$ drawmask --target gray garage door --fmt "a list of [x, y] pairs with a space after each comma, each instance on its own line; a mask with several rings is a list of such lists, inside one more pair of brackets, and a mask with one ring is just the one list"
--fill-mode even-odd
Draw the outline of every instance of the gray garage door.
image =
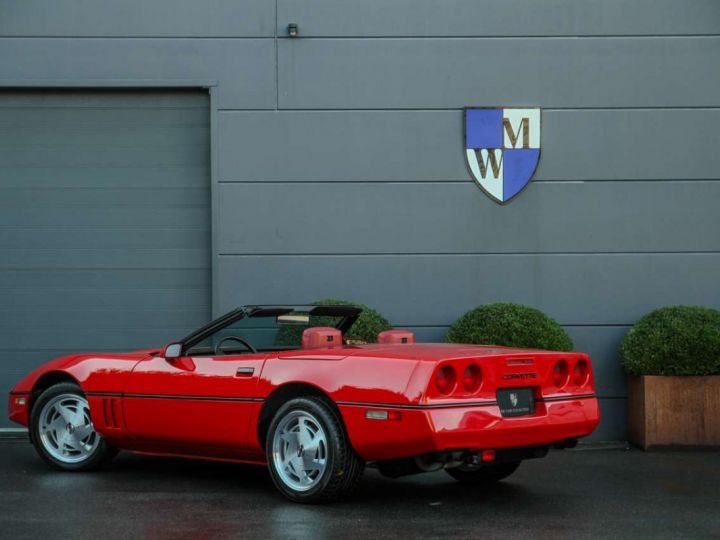
[[[32, 368], [56, 356], [79, 351], [124, 350], [158, 345], [188, 332], [210, 318], [209, 96], [202, 91], [0, 91], [0, 390], [4, 395], [11, 385]], [[0, 427], [11, 426], [2, 413]]]

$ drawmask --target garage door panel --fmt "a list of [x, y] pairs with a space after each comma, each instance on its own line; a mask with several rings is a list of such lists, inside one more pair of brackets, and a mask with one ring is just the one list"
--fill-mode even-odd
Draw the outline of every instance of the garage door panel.
[[[210, 289], [210, 272], [205, 268], [150, 268], [146, 269], [136, 268], [83, 269], [75, 267], [67, 269], [10, 269], [0, 270], [0, 282], [3, 288], [30, 288], [40, 286], [51, 288], [84, 288], [112, 288], [139, 290], [164, 288], [181, 290], [201, 288]], [[115, 306], [102, 306], [113, 310]], [[70, 310], [73, 306], [65, 306]]]
[[155, 124], [148, 124], [145, 118], [145, 125], [136, 125], [118, 126], [110, 124], [96, 125], [80, 125], [65, 129], [49, 129], [49, 125], [31, 126], [17, 126], [12, 130], [0, 130], [0, 148], [27, 146], [31, 147], [53, 145], [67, 149], [73, 146], [86, 146], [93, 150], [100, 146], [124, 144], [162, 146], [172, 148], [179, 144], [205, 146], [207, 139], [207, 127], [201, 124], [193, 125], [179, 125], [163, 126]]
[[136, 167], [124, 165], [111, 167], [103, 166], [76, 168], [64, 168], [36, 166], [10, 166], [0, 167], [0, 174], [3, 178], [3, 187], [8, 188], [55, 188], [59, 187], [74, 188], [150, 188], [154, 189], [167, 188], [177, 189], [182, 188], [207, 188], [207, 163], [196, 166], [172, 166]]
[[140, 131], [146, 127], [190, 127], [207, 125], [207, 108], [187, 108], [183, 107], [159, 109], [110, 107], [42, 107], [25, 106], [14, 108], [0, 105], [0, 126], [23, 129], [56, 127], [64, 131], [71, 131], [79, 127], [100, 128], [114, 127], [126, 130]]
[[[0, 92], [0, 304], [3, 308], [0, 318], [0, 393], [8, 391], [11, 385], [36, 366], [55, 357], [77, 352], [123, 350], [160, 346], [187, 334], [210, 319], [210, 285], [209, 95], [204, 91], [55, 90]], [[0, 428], [10, 425], [5, 419], [0, 419]]]
[[209, 231], [204, 228], [142, 228], [124, 229], [102, 228], [46, 228], [14, 229], [0, 229], [0, 249], [12, 248], [19, 249], [101, 249], [105, 248], [152, 249], [182, 249], [190, 243], [201, 246], [208, 239]]
[[144, 309], [130, 308], [120, 309], [113, 307], [98, 309], [97, 307], [72, 309], [62, 308], [45, 308], [41, 310], [19, 308], [11, 312], [0, 312], [0, 333], [23, 331], [30, 329], [73, 330], [80, 328], [92, 328], [96, 330], [114, 330], [120, 328], [138, 328], [147, 330], [158, 329], [173, 329], [179, 332], [186, 330], [191, 331], [207, 323], [207, 319], [198, 310], [185, 308], [165, 309]]
[[144, 166], [195, 166], [207, 162], [206, 149], [196, 145], [184, 145], [180, 148], [170, 148], [159, 145], [122, 144], [109, 147], [104, 145], [88, 146], [77, 146], [66, 148], [48, 145], [18, 146], [5, 145], [0, 148], [0, 166], [32, 166], [40, 162], [47, 166], [58, 167], [108, 166], [122, 166], [129, 162]]
[[[179, 309], [197, 309], [201, 312], [205, 311], [210, 304], [206, 289], [202, 288], [195, 289], [183, 288], [182, 291], [175, 289], [145, 289], [141, 290], [121, 289], [100, 289], [84, 288], [46, 289], [41, 287], [29, 289], [0, 289], [0, 303], [7, 310], [36, 308], [41, 309], [59, 309], [65, 307], [74, 309], [85, 308], [96, 308], [100, 306], [111, 306], [116, 309], [163, 310], [174, 308]], [[78, 332], [85, 331], [81, 327]]]
[[[25, 108], [29, 110], [54, 109], [62, 110], [70, 108], [76, 110], [102, 108], [115, 111], [126, 109], [143, 109], [155, 113], [164, 109], [173, 109], [184, 108], [207, 112], [206, 103], [198, 93], [181, 88], [150, 88], [140, 91], [129, 88], [97, 88], [90, 91], [71, 91], [61, 88], [25, 88], [21, 89], [3, 89], [3, 98], [0, 104], [0, 109], [12, 109]], [[203, 121], [208, 121], [205, 116]]]
[[116, 207], [99, 207], [84, 206], [80, 216], [67, 207], [61, 208], [43, 208], [42, 212], [29, 213], [27, 209], [11, 207], [3, 209], [0, 213], [0, 227], [55, 226], [80, 226], [95, 227], [134, 226], [139, 225], [155, 227], [166, 227], [170, 224], [181, 226], [191, 224], [202, 227], [209, 227], [209, 212], [207, 208], [194, 207], [174, 208], [152, 208], [136, 206]]
[[207, 189], [193, 188], [172, 189], [174, 188], [154, 189], [133, 188], [129, 189], [103, 188], [61, 188], [35, 188], [31, 189], [17, 188], [5, 191], [0, 199], [0, 207], [20, 207], [26, 209], [56, 208], [86, 206], [105, 206], [156, 207], [171, 208], [176, 207], [188, 208], [197, 207], [207, 209], [209, 202], [209, 193]]
[[12, 249], [4, 250], [4, 256], [0, 263], [0, 268], [121, 268], [125, 267], [138, 268], [209, 268], [208, 252], [206, 248], [168, 249], [123, 249]]
[[30, 330], [24, 330], [5, 332], [0, 333], [0, 349], [8, 350], [17, 349], [23, 349], [35, 347], [42, 348], [64, 348], [78, 352], [90, 352], [103, 347], [112, 350], [125, 350], [129, 348], [128, 344], [136, 343], [138, 347], [143, 347], [147, 344], [160, 347], [169, 342], [182, 338], [188, 333], [188, 329], [146, 328], [127, 328], [80, 330], [75, 330], [68, 332], [62, 329], [36, 327]]

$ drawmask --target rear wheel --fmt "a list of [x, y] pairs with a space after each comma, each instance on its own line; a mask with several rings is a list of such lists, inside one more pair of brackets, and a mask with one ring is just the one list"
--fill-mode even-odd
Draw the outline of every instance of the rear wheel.
[[460, 482], [466, 484], [485, 484], [497, 482], [511, 475], [520, 465], [520, 461], [485, 465], [473, 468], [462, 466], [445, 470], [448, 474]]
[[48, 388], [39, 396], [32, 409], [30, 426], [33, 444], [40, 457], [50, 465], [61, 470], [76, 471], [95, 469], [110, 461], [117, 453], [116, 449], [108, 444], [94, 429], [91, 421], [88, 403], [80, 387], [72, 383], [59, 383]]
[[364, 470], [364, 462], [355, 452], [351, 446], [339, 416], [326, 400], [314, 396], [294, 399], [282, 406], [275, 415], [269, 428], [266, 443], [267, 460], [273, 482], [282, 494], [294, 502], [311, 503], [339, 499], [357, 486]]

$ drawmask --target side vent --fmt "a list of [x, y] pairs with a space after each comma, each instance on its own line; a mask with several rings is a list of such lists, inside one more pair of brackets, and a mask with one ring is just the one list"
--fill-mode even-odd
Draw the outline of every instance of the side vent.
[[106, 427], [113, 429], [119, 429], [119, 417], [120, 419], [118, 400], [111, 398], [106, 398], [102, 400], [103, 417]]

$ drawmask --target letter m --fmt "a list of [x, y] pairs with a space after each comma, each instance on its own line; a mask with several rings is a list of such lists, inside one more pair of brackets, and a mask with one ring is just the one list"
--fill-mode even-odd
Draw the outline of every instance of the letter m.
[[[514, 129], [512, 124], [510, 118], [503, 118], [503, 126], [507, 136], [505, 140], [510, 143], [509, 147], [516, 148], [516, 147], [521, 130], [522, 132], [522, 148], [526, 149], [530, 147], [530, 119], [527, 117], [522, 117], [517, 125], [517, 130]], [[505, 146], [508, 147], [507, 143]]]

